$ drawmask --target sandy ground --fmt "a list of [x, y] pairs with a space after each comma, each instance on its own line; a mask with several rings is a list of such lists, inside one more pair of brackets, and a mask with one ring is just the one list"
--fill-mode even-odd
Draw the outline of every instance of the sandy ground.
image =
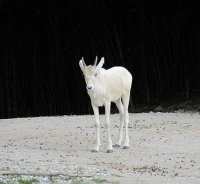
[[[72, 183], [78, 175], [81, 180], [73, 183], [95, 183], [150, 184], [200, 184], [200, 114], [196, 113], [149, 113], [142, 113], [130, 114], [130, 123], [129, 127], [130, 133], [131, 148], [127, 150], [119, 148], [115, 148], [113, 153], [106, 153], [106, 130], [104, 127], [105, 118], [101, 116], [102, 127], [101, 131], [102, 145], [99, 153], [93, 153], [90, 151], [94, 144], [95, 138], [95, 129], [93, 116], [73, 116], [51, 117], [23, 118], [0, 120], [0, 183], [8, 181], [10, 177], [27, 176], [34, 176], [39, 178], [40, 183]], [[117, 141], [119, 120], [118, 114], [111, 115], [113, 144]]]

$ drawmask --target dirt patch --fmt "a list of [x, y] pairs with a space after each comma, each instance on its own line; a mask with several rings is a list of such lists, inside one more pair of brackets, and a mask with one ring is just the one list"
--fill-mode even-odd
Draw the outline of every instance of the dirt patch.
[[[17, 181], [23, 176], [30, 178], [33, 177], [40, 183], [56, 183], [88, 182], [93, 183], [97, 182], [106, 183], [146, 183], [150, 184], [163, 183], [188, 183], [200, 183], [200, 115], [197, 113], [152, 113], [140, 113], [130, 114], [130, 122], [129, 126], [131, 145], [130, 149], [126, 150], [119, 148], [115, 148], [113, 153], [106, 153], [106, 130], [104, 126], [105, 119], [103, 115], [100, 117], [102, 122], [101, 135], [102, 145], [99, 153], [93, 153], [91, 152], [95, 139], [95, 129], [93, 116], [73, 116], [51, 117], [24, 118], [10, 119], [0, 119], [0, 183], [6, 183], [9, 179]], [[111, 115], [112, 129], [112, 134], [113, 144], [117, 141], [119, 121], [118, 114]]]

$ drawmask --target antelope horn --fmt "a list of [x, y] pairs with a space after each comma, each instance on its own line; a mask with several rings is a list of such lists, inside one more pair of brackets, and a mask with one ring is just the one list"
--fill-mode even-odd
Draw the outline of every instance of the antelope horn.
[[98, 58], [96, 55], [95, 59], [94, 66], [96, 66]]

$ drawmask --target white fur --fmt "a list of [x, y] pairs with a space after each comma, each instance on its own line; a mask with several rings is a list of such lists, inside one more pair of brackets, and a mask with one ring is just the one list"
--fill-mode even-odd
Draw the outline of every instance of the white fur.
[[129, 146], [128, 123], [129, 122], [128, 109], [130, 94], [131, 87], [132, 83], [132, 75], [128, 70], [123, 67], [117, 66], [111, 68], [107, 70], [102, 68], [104, 62], [104, 58], [101, 59], [98, 65], [91, 66], [86, 66], [83, 57], [79, 63], [81, 69], [84, 75], [88, 94], [90, 96], [91, 102], [95, 117], [97, 132], [95, 151], [99, 151], [100, 143], [100, 128], [99, 115], [99, 111], [98, 106], [105, 106], [106, 123], [107, 127], [108, 139], [108, 146], [107, 148], [108, 152], [112, 152], [113, 148], [112, 143], [110, 129], [110, 108], [111, 102], [115, 103], [120, 113], [120, 119], [121, 125], [120, 123], [119, 139], [117, 145], [121, 146], [123, 135], [123, 126], [125, 120], [125, 137], [124, 148], [128, 148]]

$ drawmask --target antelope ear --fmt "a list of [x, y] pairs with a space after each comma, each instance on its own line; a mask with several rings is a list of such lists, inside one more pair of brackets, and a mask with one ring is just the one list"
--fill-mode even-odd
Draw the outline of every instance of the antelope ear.
[[82, 71], [84, 71], [84, 69], [86, 65], [84, 61], [84, 60], [83, 56], [79, 62], [79, 65]]
[[102, 57], [98, 65], [97, 64], [97, 69], [103, 68], [102, 67], [104, 64], [104, 57]]

